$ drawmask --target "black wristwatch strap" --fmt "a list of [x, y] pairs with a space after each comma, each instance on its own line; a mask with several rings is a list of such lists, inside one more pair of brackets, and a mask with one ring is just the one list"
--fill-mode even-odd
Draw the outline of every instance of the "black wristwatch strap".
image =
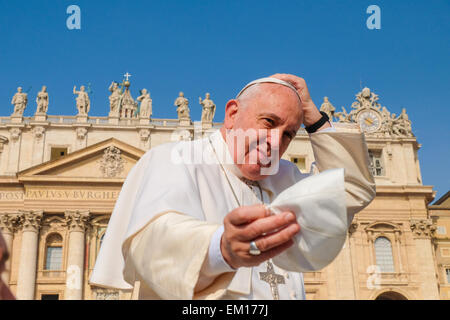
[[329, 121], [329, 117], [328, 116], [324, 111], [320, 111], [320, 112], [322, 115], [322, 117], [315, 123], [310, 126], [304, 128], [309, 133], [313, 133], [317, 131], [320, 127], [328, 121]]

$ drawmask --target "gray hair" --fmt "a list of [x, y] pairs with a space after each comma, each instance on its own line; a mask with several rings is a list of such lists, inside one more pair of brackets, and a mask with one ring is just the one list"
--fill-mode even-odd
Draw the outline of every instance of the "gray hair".
[[236, 100], [241, 104], [243, 108], [246, 108], [249, 104], [250, 101], [254, 99], [261, 93], [261, 89], [260, 84], [255, 84], [251, 86], [244, 91], [242, 93]]

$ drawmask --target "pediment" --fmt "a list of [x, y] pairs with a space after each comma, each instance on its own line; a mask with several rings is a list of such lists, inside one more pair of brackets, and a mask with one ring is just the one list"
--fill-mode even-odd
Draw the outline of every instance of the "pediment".
[[104, 181], [106, 182], [123, 181], [126, 177], [129, 171], [145, 152], [142, 150], [114, 138], [111, 138], [106, 140], [68, 154], [61, 158], [43, 163], [19, 172], [17, 177], [21, 181], [45, 181], [66, 180], [75, 182]]
[[367, 226], [365, 229], [366, 231], [369, 230], [375, 231], [379, 230], [390, 231], [400, 230], [400, 226], [394, 223], [383, 221], [375, 221]]

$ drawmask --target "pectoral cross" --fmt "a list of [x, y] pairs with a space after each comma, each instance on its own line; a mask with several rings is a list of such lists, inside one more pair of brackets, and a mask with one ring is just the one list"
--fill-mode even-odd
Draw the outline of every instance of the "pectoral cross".
[[273, 264], [269, 261], [267, 261], [267, 271], [265, 272], [260, 272], [260, 279], [263, 281], [267, 282], [270, 286], [272, 294], [274, 300], [279, 300], [279, 294], [277, 285], [280, 284], [284, 284], [285, 282], [284, 276], [275, 273], [274, 270]]

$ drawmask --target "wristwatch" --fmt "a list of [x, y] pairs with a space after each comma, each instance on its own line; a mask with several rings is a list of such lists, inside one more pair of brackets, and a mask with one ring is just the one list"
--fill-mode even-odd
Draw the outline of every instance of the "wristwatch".
[[320, 127], [328, 121], [329, 121], [329, 117], [328, 116], [324, 111], [320, 111], [320, 114], [322, 114], [322, 117], [315, 123], [309, 126], [305, 127], [305, 130], [309, 133], [313, 133], [317, 131]]

